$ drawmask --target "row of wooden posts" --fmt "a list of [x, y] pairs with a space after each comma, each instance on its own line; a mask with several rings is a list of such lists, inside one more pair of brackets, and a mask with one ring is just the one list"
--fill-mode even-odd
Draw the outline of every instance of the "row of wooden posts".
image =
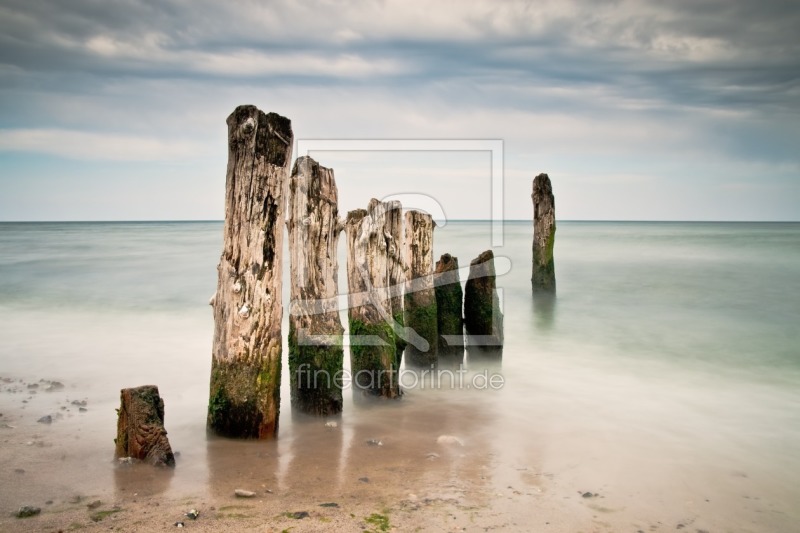
[[[290, 120], [274, 113], [265, 113], [252, 106], [240, 106], [227, 118], [229, 153], [226, 181], [226, 209], [223, 250], [218, 269], [218, 288], [212, 299], [215, 323], [208, 417], [208, 429], [225, 436], [266, 439], [277, 434], [280, 403], [283, 227], [286, 222], [290, 258], [289, 369], [293, 410], [326, 417], [342, 411], [342, 385], [350, 378], [355, 392], [393, 399], [402, 395], [397, 373], [404, 353], [407, 368], [459, 365], [464, 357], [464, 328], [468, 346], [499, 354], [503, 344], [502, 318], [495, 282], [493, 253], [489, 249], [472, 261], [463, 299], [457, 258], [446, 254], [433, 266], [433, 232], [435, 224], [429, 214], [412, 210], [404, 213], [399, 202], [371, 200], [367, 208], [350, 211], [343, 220], [339, 217], [337, 190], [333, 171], [306, 156], [298, 158], [289, 174], [294, 139]], [[351, 373], [343, 374], [344, 330], [339, 317], [337, 243], [343, 230], [347, 241], [348, 312]], [[534, 279], [537, 270], [534, 252]]]

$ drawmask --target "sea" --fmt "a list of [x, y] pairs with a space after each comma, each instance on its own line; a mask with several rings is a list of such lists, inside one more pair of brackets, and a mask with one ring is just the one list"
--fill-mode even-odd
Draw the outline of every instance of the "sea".
[[[462, 477], [483, 484], [490, 494], [521, 490], [550, 504], [568, 499], [580, 505], [585, 492], [602, 497], [588, 511], [610, 522], [673, 529], [678, 525], [730, 531], [797, 531], [800, 526], [800, 253], [800, 223], [698, 222], [604, 222], [558, 221], [555, 244], [556, 296], [534, 295], [530, 288], [532, 229], [531, 221], [502, 222], [502, 246], [494, 246], [490, 221], [450, 221], [434, 230], [434, 256], [450, 252], [464, 268], [484, 250], [493, 249], [498, 267], [497, 285], [504, 315], [505, 341], [501, 363], [485, 368], [467, 363], [471, 387], [408, 387], [402, 399], [361, 407], [347, 391], [333, 442], [324, 421], [292, 417], [285, 349], [284, 353], [280, 429], [275, 442], [238, 442], [207, 435], [206, 422], [213, 325], [209, 299], [215, 291], [223, 222], [203, 222], [130, 222], [0, 223], [0, 412], [20, 411], [17, 423], [28, 432], [17, 439], [9, 430], [0, 430], [2, 478], [14, 477], [10, 448], [36, 442], [69, 441], [71, 447], [49, 465], [45, 486], [57, 491], [152, 490], [174, 496], [193, 491], [229, 491], [244, 479], [277, 490], [311, 490], [320, 483], [345, 488], [369, 475], [373, 486], [392, 485], [400, 491], [456, 491]], [[165, 422], [173, 449], [180, 452], [175, 472], [167, 479], [128, 479], [112, 462], [120, 388], [156, 384], [165, 402]], [[47, 383], [56, 380], [66, 387], [57, 404], [43, 391], [33, 394], [14, 383]], [[503, 376], [499, 387], [481, 387], [473, 378], [484, 371]], [[339, 287], [346, 291], [345, 239], [339, 239]], [[48, 413], [56, 418], [49, 426], [35, 421]], [[17, 502], [0, 500], [2, 510], [12, 510]], [[450, 469], [432, 466], [450, 456]], [[86, 401], [86, 411], [79, 411], [72, 401]]]

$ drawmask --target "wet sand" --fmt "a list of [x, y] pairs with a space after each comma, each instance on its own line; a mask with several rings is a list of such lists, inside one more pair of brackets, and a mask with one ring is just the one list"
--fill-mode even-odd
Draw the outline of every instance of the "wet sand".
[[[237, 441], [207, 436], [198, 420], [171, 428], [169, 401], [167, 405], [167, 427], [174, 450], [179, 452], [176, 469], [159, 469], [145, 465], [119, 466], [113, 461], [114, 399], [87, 396], [70, 384], [47, 393], [48, 381], [22, 380], [15, 376], [0, 381], [0, 476], [0, 531], [44, 531], [97, 530], [152, 531], [175, 529], [177, 521], [196, 531], [490, 531], [770, 531], [784, 530], [791, 519], [779, 510], [791, 507], [791, 502], [762, 501], [746, 471], [697, 472], [696, 485], [679, 487], [669, 473], [678, 457], [649, 457], [647, 450], [628, 450], [625, 461], [611, 462], [599, 431], [596, 442], [582, 442], [562, 433], [570, 428], [546, 419], [537, 427], [537, 413], [522, 410], [497, 416], [504, 405], [488, 392], [412, 390], [400, 401], [358, 404], [328, 426], [325, 420], [283, 416], [281, 438], [271, 442]], [[23, 504], [41, 508], [41, 514], [27, 519], [12, 516]], [[254, 498], [236, 498], [237, 487], [257, 493]], [[200, 512], [196, 521], [184, 515], [193, 508]], [[51, 424], [36, 421], [49, 413]], [[553, 441], [566, 449], [552, 450]]]

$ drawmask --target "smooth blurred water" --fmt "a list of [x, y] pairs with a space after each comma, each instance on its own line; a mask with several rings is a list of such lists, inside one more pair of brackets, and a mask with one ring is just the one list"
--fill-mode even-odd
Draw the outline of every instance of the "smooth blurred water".
[[[632, 494], [652, 494], [662, 488], [712, 492], [731, 509], [744, 490], [762, 494], [758, 514], [769, 501], [779, 526], [800, 518], [790, 502], [800, 499], [796, 482], [800, 468], [800, 223], [693, 223], [559, 222], [556, 239], [557, 298], [533, 298], [530, 290], [531, 222], [506, 222], [503, 245], [493, 251], [511, 262], [511, 271], [497, 279], [505, 314], [504, 389], [496, 392], [410, 391], [390, 416], [374, 410], [358, 411], [346, 394], [344, 428], [367, 424], [375, 434], [405, 431], [411, 444], [443, 429], [484, 444], [499, 482], [520, 463], [555, 473], [562, 483], [614, 487]], [[72, 425], [84, 424], [85, 463], [114, 437], [114, 408], [120, 387], [157, 383], [166, 401], [167, 424], [173, 444], [193, 466], [178, 470], [172, 484], [178, 488], [215, 478], [214, 446], [206, 447], [205, 420], [213, 325], [208, 300], [214, 290], [222, 236], [222, 222], [152, 222], [136, 223], [0, 223], [0, 376], [29, 380], [59, 379], [90, 400], [92, 417]], [[435, 253], [456, 255], [462, 267], [491, 245], [488, 222], [451, 222], [435, 231]], [[281, 429], [276, 449], [278, 472], [296, 469], [294, 458], [314, 447], [312, 436], [290, 417], [285, 361]], [[344, 242], [340, 242], [340, 287], [346, 288]], [[349, 428], [341, 446], [341, 459], [353, 453], [347, 445]], [[672, 498], [660, 493], [657, 505], [673, 505]]]

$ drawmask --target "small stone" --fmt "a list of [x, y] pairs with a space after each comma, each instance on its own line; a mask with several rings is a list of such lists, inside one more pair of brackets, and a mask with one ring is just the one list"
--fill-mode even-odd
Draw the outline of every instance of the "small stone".
[[44, 503], [47, 505], [52, 505], [54, 503], [53, 500], [48, 500]]
[[13, 471], [18, 474], [24, 474], [25, 472], [25, 470], [21, 468], [17, 468]]
[[84, 407], [79, 407], [79, 412], [84, 413], [88, 411], [88, 409]]
[[35, 383], [31, 384], [28, 384], [27, 387], [29, 389], [37, 389], [39, 386], [39, 384]]
[[191, 509], [190, 511], [185, 514], [185, 516], [193, 520], [195, 520], [199, 517], [199, 513], [200, 512], [195, 509]]
[[45, 390], [48, 392], [52, 392], [64, 389], [64, 385], [58, 381], [54, 381], [50, 383], [50, 384]]
[[18, 518], [24, 518], [31, 517], [37, 515], [41, 513], [41, 509], [37, 507], [29, 506], [23, 506], [18, 509], [15, 516]]
[[582, 492], [582, 497], [585, 498], [591, 498], [595, 496], [593, 493], [589, 492], [584, 492], [583, 494]]
[[92, 509], [98, 508], [103, 503], [99, 500], [95, 500], [87, 504], [87, 508]]
[[463, 441], [455, 436], [447, 435], [442, 435], [437, 438], [437, 443], [441, 445], [446, 445], [455, 444], [463, 446]]
[[295, 519], [302, 519], [306, 518], [310, 516], [308, 512], [304, 511], [298, 511], [300, 512], [296, 512], [288, 513], [287, 517], [288, 516]]
[[71, 405], [79, 406], [80, 407], [84, 407], [87, 405], [87, 401], [83, 400], [73, 400], [71, 403]]
[[53, 419], [51, 415], [46, 415], [37, 420], [38, 423], [48, 424], [52, 424]]
[[432, 452], [431, 452], [427, 454], [426, 457], [429, 460], [434, 460], [439, 458], [439, 454]]
[[368, 477], [363, 477], [359, 478], [359, 481], [365, 483], [369, 483], [369, 481], [370, 481]]
[[383, 442], [377, 439], [370, 439], [366, 441], [367, 445], [372, 446], [383, 446]]
[[320, 507], [331, 508], [337, 508], [339, 507], [338, 503], [332, 502], [327, 502], [329, 503], [324, 503], [320, 504]]
[[184, 522], [179, 521], [174, 524], [175, 527], [181, 528], [185, 527], [185, 526]]
[[242, 489], [235, 489], [234, 494], [235, 492], [235, 496], [243, 498], [252, 498], [256, 496], [256, 493], [254, 492]]
[[336, 428], [338, 427], [338, 423], [333, 421], [330, 421], [325, 423], [325, 427], [328, 428]]

